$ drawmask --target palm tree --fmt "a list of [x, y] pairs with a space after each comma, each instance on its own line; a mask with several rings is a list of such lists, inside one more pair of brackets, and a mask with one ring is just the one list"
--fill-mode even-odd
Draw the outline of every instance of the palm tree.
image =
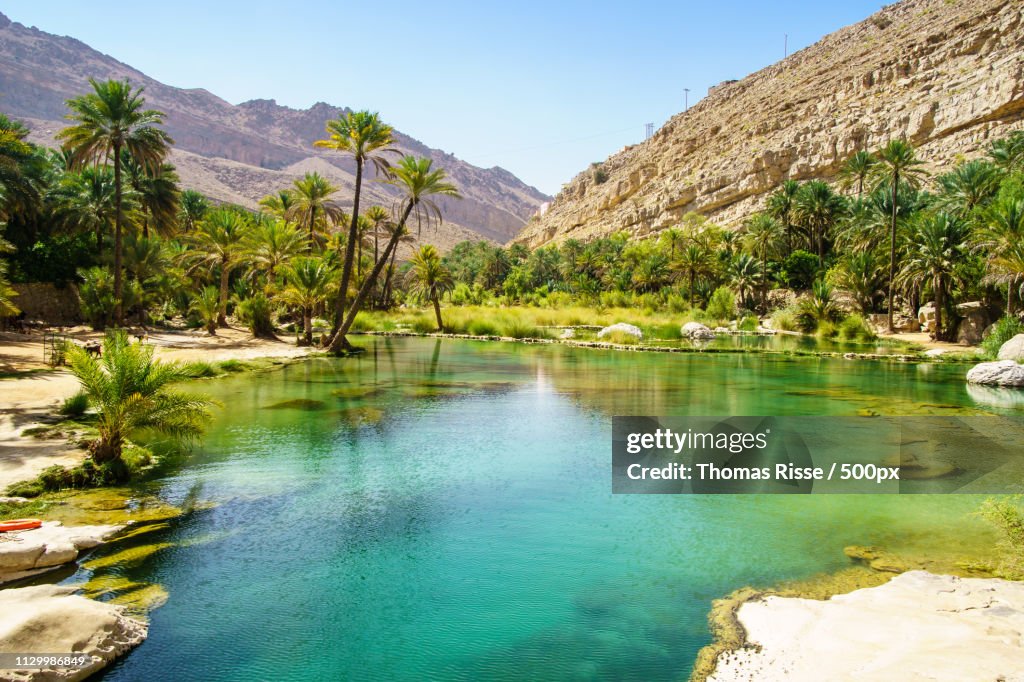
[[992, 164], [981, 160], [975, 160], [958, 165], [952, 172], [938, 176], [936, 180], [941, 192], [940, 200], [946, 210], [964, 218], [968, 217], [975, 209], [989, 201], [998, 192], [1001, 180], [1001, 174], [998, 168]]
[[845, 188], [857, 187], [857, 197], [863, 197], [865, 182], [874, 174], [877, 159], [867, 151], [859, 150], [846, 160], [840, 172], [841, 186]]
[[924, 163], [917, 158], [914, 148], [904, 140], [892, 140], [876, 154], [879, 162], [876, 168], [876, 174], [879, 184], [888, 185], [892, 199], [890, 229], [890, 256], [887, 321], [888, 333], [894, 333], [894, 297], [896, 270], [896, 238], [899, 189], [902, 182], [913, 188], [918, 186], [926, 173], [919, 167]]
[[221, 308], [220, 307], [220, 297], [217, 288], [212, 286], [204, 286], [191, 302], [189, 306], [190, 311], [198, 315], [205, 327], [208, 335], [212, 336], [216, 335], [216, 331]]
[[1014, 294], [1016, 283], [1024, 278], [1024, 205], [1024, 195], [1006, 194], [1000, 196], [986, 208], [981, 219], [976, 241], [977, 249], [986, 255], [989, 281], [1007, 285], [1007, 316], [1012, 315], [1014, 310]]
[[207, 214], [189, 240], [196, 247], [185, 253], [186, 259], [191, 262], [194, 270], [200, 267], [219, 268], [220, 274], [218, 326], [227, 327], [226, 316], [229, 278], [232, 271], [243, 263], [242, 256], [248, 234], [248, 221], [239, 210], [230, 208], [219, 208]]
[[164, 162], [154, 169], [147, 168], [137, 162], [126, 150], [122, 154], [122, 164], [129, 183], [137, 197], [141, 217], [143, 237], [148, 237], [150, 225], [160, 235], [166, 237], [172, 236], [177, 226], [180, 197], [180, 192], [178, 186], [179, 178], [173, 165]]
[[795, 215], [806, 230], [811, 247], [816, 249], [820, 268], [824, 265], [825, 244], [833, 228], [846, 212], [846, 204], [842, 196], [836, 194], [828, 184], [822, 181], [812, 180], [801, 187], [796, 196], [794, 210]]
[[882, 264], [875, 251], [871, 250], [856, 250], [844, 255], [835, 271], [836, 284], [841, 287], [850, 291], [864, 314], [868, 314], [874, 311], [876, 302], [884, 295], [884, 273]]
[[761, 281], [761, 304], [767, 310], [767, 301], [768, 279], [767, 266], [769, 253], [777, 248], [782, 232], [782, 228], [779, 222], [771, 216], [764, 213], [757, 213], [748, 220], [745, 225], [745, 237], [749, 247], [753, 253], [759, 254], [762, 266]]
[[366, 111], [350, 111], [326, 123], [328, 138], [314, 142], [315, 146], [353, 155], [356, 166], [356, 172], [351, 219], [346, 246], [341, 282], [335, 307], [334, 326], [339, 326], [345, 313], [349, 285], [351, 277], [357, 237], [357, 223], [360, 213], [360, 205], [363, 174], [366, 162], [370, 161], [379, 173], [388, 175], [390, 166], [382, 154], [398, 152], [393, 149], [393, 129], [381, 120], [378, 113]]
[[257, 222], [248, 236], [245, 245], [245, 252], [254, 266], [253, 273], [262, 272], [266, 273], [268, 286], [274, 285], [278, 268], [307, 249], [308, 241], [304, 234], [291, 224], [281, 219], [271, 218]]
[[295, 193], [289, 189], [284, 189], [272, 194], [268, 195], [264, 197], [258, 202], [260, 207], [268, 213], [279, 218], [285, 218], [293, 213], [296, 200]]
[[200, 436], [210, 416], [209, 410], [215, 403], [206, 396], [173, 390], [171, 384], [190, 378], [187, 369], [181, 365], [153, 360], [153, 346], [130, 343], [125, 332], [120, 330], [107, 333], [101, 359], [76, 346], [69, 347], [67, 358], [72, 372], [78, 380], [89, 402], [97, 411], [96, 428], [99, 436], [89, 447], [92, 459], [97, 464], [112, 464], [119, 467], [114, 472], [123, 477], [125, 472], [121, 458], [124, 446], [133, 432], [144, 428], [186, 441]]
[[178, 219], [181, 230], [187, 233], [193, 231], [198, 223], [202, 220], [209, 208], [209, 203], [205, 197], [200, 193], [194, 190], [189, 189], [181, 192], [179, 199], [179, 206]]
[[379, 259], [379, 239], [382, 234], [382, 227], [390, 218], [390, 214], [388, 210], [383, 207], [375, 205], [370, 207], [365, 214], [366, 218], [371, 221], [373, 225], [374, 253], [374, 264]]
[[432, 169], [431, 159], [404, 156], [392, 170], [393, 176], [392, 181], [402, 192], [401, 217], [385, 248], [383, 256], [375, 265], [370, 275], [363, 283], [350, 307], [342, 324], [332, 340], [330, 347], [331, 352], [340, 353], [350, 348], [346, 336], [372, 285], [379, 275], [384, 263], [396, 248], [411, 215], [416, 212], [418, 218], [429, 223], [433, 219], [441, 220], [441, 211], [431, 197], [438, 196], [461, 198], [457, 188], [446, 180], [446, 172], [442, 169]]
[[1007, 172], [1012, 172], [1024, 169], [1024, 131], [1015, 130], [1006, 137], [995, 141], [989, 146], [989, 156], [997, 166]]
[[357, 280], [361, 281], [362, 275], [362, 269], [363, 247], [367, 240], [369, 235], [375, 230], [375, 225], [367, 216], [363, 215], [357, 221], [357, 248], [356, 261], [357, 271]]
[[412, 267], [409, 274], [411, 285], [410, 289], [413, 294], [432, 303], [434, 310], [439, 333], [444, 331], [439, 300], [442, 296], [454, 289], [454, 280], [450, 271], [442, 263], [440, 255], [434, 245], [426, 244], [420, 247], [410, 260]]
[[316, 243], [318, 227], [327, 219], [332, 220], [342, 212], [341, 206], [328, 198], [339, 189], [333, 185], [325, 178], [315, 173], [306, 173], [304, 177], [293, 182], [292, 194], [294, 203], [285, 217], [296, 221], [300, 227], [304, 227], [308, 230], [309, 240], [308, 248], [311, 252]]
[[282, 300], [289, 304], [300, 307], [303, 312], [304, 345], [312, 345], [312, 313], [315, 308], [328, 299], [335, 283], [336, 272], [327, 259], [320, 257], [299, 256], [281, 268], [288, 286], [282, 291]]
[[729, 275], [732, 286], [736, 289], [743, 307], [748, 308], [750, 302], [748, 294], [759, 284], [761, 268], [756, 258], [746, 254], [741, 254], [730, 264]]
[[115, 202], [114, 270], [115, 320], [117, 324], [123, 324], [122, 289], [122, 236], [123, 224], [122, 201], [122, 151], [126, 151], [143, 167], [154, 171], [162, 164], [172, 140], [159, 126], [163, 123], [164, 114], [158, 111], [144, 109], [143, 89], [134, 90], [127, 81], [108, 80], [103, 82], [89, 79], [94, 92], [68, 100], [67, 105], [72, 112], [67, 117], [75, 123], [57, 133], [57, 138], [63, 141], [63, 148], [71, 152], [71, 162], [76, 169], [92, 162], [112, 161], [114, 168]]
[[134, 234], [129, 234], [125, 241], [124, 252], [124, 258], [126, 271], [134, 276], [143, 293], [138, 310], [138, 320], [141, 325], [145, 325], [148, 315], [146, 294], [151, 291], [154, 283], [170, 266], [170, 258], [163, 242], [157, 236], [152, 238]]
[[935, 340], [943, 340], [949, 337], [943, 327], [943, 312], [947, 288], [956, 276], [956, 267], [961, 261], [966, 249], [969, 230], [965, 220], [947, 213], [927, 214], [916, 222], [909, 236], [906, 255], [898, 279], [913, 286], [931, 285], [935, 315]]
[[786, 238], [787, 256], [793, 251], [792, 228], [792, 221], [796, 197], [801, 185], [793, 180], [785, 180], [777, 190], [768, 197], [767, 204], [767, 212], [782, 222]]
[[709, 252], [696, 243], [689, 243], [681, 252], [677, 267], [687, 277], [690, 308], [693, 308], [695, 304], [696, 282], [698, 278], [711, 274], [714, 269], [710, 259]]
[[[58, 224], [72, 231], [92, 231], [95, 236], [97, 252], [103, 254], [103, 237], [114, 223], [117, 210], [116, 191], [113, 172], [107, 166], [92, 166], [83, 168], [80, 172], [67, 172], [57, 185], [49, 191], [48, 200], [53, 209], [53, 217]], [[121, 210], [130, 214], [135, 205], [134, 193], [127, 193], [121, 197]]]
[[44, 179], [46, 160], [27, 139], [30, 130], [21, 123], [0, 114], [0, 221], [6, 221], [16, 213], [34, 214], [42, 204], [42, 197], [45, 184]]
[[677, 249], [684, 243], [686, 238], [683, 232], [677, 227], [671, 227], [661, 232], [660, 239], [669, 247], [669, 259], [674, 261], [676, 256]]

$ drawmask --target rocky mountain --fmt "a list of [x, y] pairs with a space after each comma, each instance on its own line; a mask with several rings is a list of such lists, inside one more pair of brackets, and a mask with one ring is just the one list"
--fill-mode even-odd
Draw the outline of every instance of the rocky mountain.
[[[253, 207], [260, 197], [287, 186], [306, 171], [318, 171], [341, 187], [340, 203], [350, 202], [355, 164], [338, 153], [312, 148], [313, 141], [324, 137], [324, 123], [345, 110], [321, 102], [303, 111], [278, 105], [274, 100], [254, 100], [235, 106], [203, 89], [182, 89], [165, 85], [73, 38], [57, 36], [13, 22], [0, 13], [0, 110], [31, 125], [35, 141], [52, 144], [54, 134], [65, 125], [66, 99], [87, 91], [87, 78], [125, 78], [144, 88], [148, 106], [166, 112], [166, 126], [176, 143], [172, 158], [185, 184], [217, 200], [234, 202]], [[465, 198], [442, 203], [446, 222], [437, 232], [426, 230], [423, 239], [445, 246], [466, 238], [485, 238], [502, 243], [509, 241], [548, 197], [500, 167], [482, 169], [428, 146], [407, 135], [397, 133], [397, 146], [401, 151], [429, 157], [447, 170]], [[395, 200], [391, 186], [370, 182], [368, 200], [388, 206]]]
[[676, 223], [688, 212], [699, 212], [726, 226], [735, 225], [762, 207], [765, 196], [784, 179], [835, 178], [844, 160], [857, 149], [875, 149], [892, 137], [906, 137], [932, 167], [979, 153], [992, 139], [1020, 126], [1024, 115], [1024, 4], [1019, 0], [905, 0], [824, 38], [815, 44], [745, 78], [716, 86], [701, 102], [668, 121], [652, 138], [616, 153], [599, 168], [584, 170], [562, 189], [542, 218], [530, 222], [516, 240], [531, 246], [572, 238], [584, 240], [620, 230], [643, 236]]

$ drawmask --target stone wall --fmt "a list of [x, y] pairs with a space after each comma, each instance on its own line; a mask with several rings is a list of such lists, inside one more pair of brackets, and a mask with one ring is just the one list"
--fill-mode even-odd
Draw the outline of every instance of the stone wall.
[[69, 326], [77, 324], [81, 321], [80, 302], [76, 287], [70, 284], [62, 289], [50, 283], [23, 283], [12, 285], [18, 296], [12, 301], [24, 314], [23, 319], [28, 322], [41, 322], [49, 325], [62, 326]]

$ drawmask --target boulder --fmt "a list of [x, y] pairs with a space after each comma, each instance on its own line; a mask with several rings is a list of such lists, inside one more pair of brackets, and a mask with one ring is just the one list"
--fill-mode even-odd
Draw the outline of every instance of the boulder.
[[918, 312], [918, 320], [921, 330], [930, 333], [934, 332], [935, 328], [935, 320], [936, 312], [933, 304], [929, 303], [920, 308]]
[[572, 328], [567, 328], [562, 330], [559, 338], [564, 339], [573, 339], [575, 336], [575, 330]]
[[925, 352], [924, 355], [928, 357], [937, 357], [947, 354], [948, 350], [944, 348], [934, 348]]
[[94, 674], [145, 640], [148, 633], [148, 624], [127, 615], [124, 607], [92, 600], [75, 594], [76, 588], [72, 586], [40, 585], [0, 591], [0, 639], [6, 652], [83, 653], [93, 658], [82, 668], [49, 668], [14, 671], [8, 670], [11, 676], [2, 678], [20, 681], [82, 680]]
[[1019, 363], [1024, 361], [1024, 334], [1018, 334], [1003, 344], [1000, 348], [997, 356], [999, 360], [1011, 360]]
[[977, 345], [982, 341], [985, 329], [989, 326], [990, 321], [987, 313], [980, 302], [969, 302], [956, 306], [957, 313], [962, 317], [957, 330], [957, 341], [969, 345]]
[[705, 325], [697, 322], [688, 322], [681, 326], [681, 334], [684, 338], [697, 339], [713, 339], [715, 336], [715, 332]]
[[597, 338], [602, 338], [614, 332], [618, 332], [630, 335], [638, 339], [643, 339], [643, 332], [637, 327], [633, 325], [625, 323], [616, 323], [600, 330], [597, 335]]
[[4, 542], [0, 542], [0, 584], [45, 572], [62, 565], [75, 561], [81, 551], [95, 547], [122, 530], [124, 526], [77, 526], [65, 527], [60, 522], [47, 521], [38, 529], [3, 533]]
[[1014, 387], [1024, 387], [1024, 366], [1012, 360], [998, 360], [1000, 361], [980, 363], [968, 371], [966, 378], [969, 383]]
[[795, 290], [784, 288], [770, 290], [768, 293], [768, 306], [769, 310], [774, 310], [788, 307], [796, 301], [797, 295]]

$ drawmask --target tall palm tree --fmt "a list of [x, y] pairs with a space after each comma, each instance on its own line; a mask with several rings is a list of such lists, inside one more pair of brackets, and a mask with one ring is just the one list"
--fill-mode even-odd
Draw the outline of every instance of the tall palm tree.
[[714, 270], [710, 252], [697, 243], [690, 243], [681, 251], [677, 266], [678, 268], [688, 280], [688, 290], [690, 307], [693, 308], [695, 304], [696, 284], [698, 278], [711, 274]]
[[142, 166], [154, 172], [162, 164], [172, 140], [159, 126], [163, 124], [164, 114], [158, 111], [144, 109], [143, 88], [134, 90], [127, 81], [89, 79], [93, 92], [72, 99], [65, 102], [71, 111], [67, 118], [75, 123], [57, 133], [57, 138], [62, 141], [64, 149], [70, 151], [73, 166], [79, 168], [91, 162], [112, 161], [114, 169], [115, 198], [114, 263], [115, 320], [118, 325], [123, 323], [122, 289], [123, 191], [122, 166], [122, 151], [126, 151]]
[[181, 192], [179, 199], [179, 207], [178, 218], [180, 230], [186, 233], [192, 232], [195, 228], [199, 221], [201, 221], [209, 209], [209, 203], [204, 195], [194, 190], [188, 189]]
[[659, 237], [669, 249], [669, 259], [674, 261], [676, 256], [676, 252], [683, 244], [686, 238], [684, 232], [677, 227], [670, 227], [662, 232]]
[[1012, 315], [1014, 311], [1014, 295], [1018, 282], [1024, 281], [1024, 224], [1024, 195], [1007, 194], [1000, 196], [984, 210], [976, 238], [976, 248], [986, 256], [989, 281], [1007, 286], [1007, 316]]
[[372, 285], [379, 275], [384, 263], [396, 248], [410, 217], [415, 213], [419, 219], [429, 222], [434, 219], [441, 221], [441, 212], [433, 197], [442, 196], [461, 198], [457, 188], [447, 180], [444, 169], [433, 169], [431, 159], [404, 156], [392, 170], [393, 177], [391, 181], [402, 193], [400, 216], [397, 228], [388, 240], [383, 256], [375, 265], [369, 277], [363, 282], [340, 327], [331, 342], [330, 349], [332, 353], [340, 353], [350, 348], [346, 336]]
[[304, 345], [312, 345], [312, 315], [315, 308], [328, 299], [335, 284], [336, 272], [328, 260], [322, 257], [298, 256], [282, 268], [282, 272], [288, 284], [281, 293], [283, 302], [300, 307], [303, 313]]
[[827, 183], [813, 179], [802, 186], [795, 197], [794, 214], [806, 231], [811, 248], [816, 249], [820, 268], [823, 266], [824, 260], [825, 245], [836, 223], [845, 215], [846, 203], [843, 197], [835, 193]]
[[334, 326], [340, 325], [346, 309], [348, 289], [352, 273], [357, 237], [357, 223], [360, 213], [360, 203], [364, 168], [367, 161], [371, 162], [380, 174], [388, 175], [390, 166], [383, 154], [398, 152], [393, 149], [393, 128], [381, 120], [378, 113], [367, 111], [350, 111], [326, 123], [327, 139], [315, 141], [315, 146], [353, 155], [356, 166], [356, 172], [351, 219], [343, 264], [341, 282], [335, 307]]
[[373, 224], [374, 262], [375, 264], [379, 257], [379, 239], [382, 235], [382, 228], [385, 222], [390, 220], [390, 214], [388, 210], [383, 207], [375, 205], [370, 207], [365, 214], [366, 218]]
[[874, 173], [877, 160], [873, 155], [863, 149], [852, 154], [844, 164], [840, 172], [841, 186], [845, 188], [857, 187], [857, 197], [863, 196], [866, 183]]
[[189, 374], [184, 366], [153, 360], [153, 346], [131, 343], [124, 331], [108, 332], [100, 359], [75, 346], [70, 347], [67, 357], [71, 371], [78, 380], [91, 405], [97, 410], [96, 426], [99, 437], [89, 446], [93, 461], [98, 464], [113, 463], [120, 464], [124, 446], [134, 430], [149, 429], [179, 439], [189, 440], [201, 435], [210, 416], [210, 409], [215, 403], [206, 396], [173, 390], [171, 386], [188, 378]]
[[454, 288], [454, 280], [450, 271], [443, 265], [440, 255], [435, 246], [426, 243], [420, 247], [413, 256], [410, 261], [412, 267], [409, 273], [412, 294], [432, 302], [439, 332], [444, 331], [439, 299]]
[[288, 213], [284, 217], [296, 221], [301, 227], [305, 227], [308, 231], [309, 237], [309, 250], [313, 249], [317, 242], [317, 233], [321, 225], [328, 220], [332, 220], [342, 212], [340, 205], [328, 198], [339, 190], [325, 178], [314, 172], [305, 174], [303, 178], [294, 180], [291, 190], [294, 202]]
[[749, 307], [750, 300], [749, 293], [758, 285], [762, 269], [759, 265], [756, 258], [744, 253], [736, 257], [731, 264], [728, 272], [732, 286], [736, 289], [743, 307]]
[[796, 197], [801, 185], [796, 181], [790, 179], [783, 182], [778, 189], [769, 196], [767, 202], [767, 212], [782, 222], [786, 239], [787, 257], [793, 250], [793, 240], [792, 235], [793, 221]]
[[294, 212], [294, 208], [296, 201], [295, 193], [290, 189], [284, 189], [272, 194], [268, 195], [264, 197], [258, 202], [261, 209], [274, 216], [284, 218], [290, 215]]
[[947, 339], [948, 335], [943, 326], [943, 311], [947, 289], [956, 274], [956, 267], [961, 261], [967, 246], [969, 230], [965, 220], [947, 213], [926, 214], [914, 224], [908, 239], [907, 250], [899, 275], [900, 282], [916, 286], [931, 284], [935, 314], [935, 339], [940, 340]]
[[245, 216], [237, 209], [226, 207], [211, 211], [199, 225], [197, 230], [188, 237], [195, 248], [185, 252], [185, 257], [195, 270], [201, 267], [218, 268], [220, 281], [219, 292], [219, 312], [217, 322], [220, 327], [227, 327], [226, 314], [228, 299], [228, 285], [231, 272], [242, 264], [249, 225]]
[[42, 204], [42, 198], [45, 187], [44, 177], [47, 164], [45, 159], [27, 139], [30, 131], [25, 125], [0, 113], [0, 221], [5, 221], [15, 213], [25, 213], [34, 214]]
[[887, 321], [888, 333], [894, 333], [894, 298], [896, 271], [896, 238], [899, 189], [902, 182], [913, 188], [919, 185], [926, 173], [919, 167], [924, 163], [917, 158], [914, 148], [904, 140], [893, 139], [877, 153], [878, 163], [876, 167], [876, 176], [879, 184], [888, 185], [892, 199], [890, 227], [890, 256]]
[[783, 232], [782, 227], [776, 219], [765, 213], [757, 213], [748, 220], [745, 225], [745, 239], [752, 252], [759, 255], [762, 267], [761, 280], [761, 306], [767, 309], [768, 274], [767, 267], [769, 253], [776, 250]]
[[308, 241], [304, 234], [291, 224], [281, 219], [271, 218], [257, 222], [252, 231], [248, 234], [244, 247], [246, 254], [254, 266], [253, 273], [262, 272], [266, 274], [268, 286], [273, 286], [279, 268], [307, 249]]

